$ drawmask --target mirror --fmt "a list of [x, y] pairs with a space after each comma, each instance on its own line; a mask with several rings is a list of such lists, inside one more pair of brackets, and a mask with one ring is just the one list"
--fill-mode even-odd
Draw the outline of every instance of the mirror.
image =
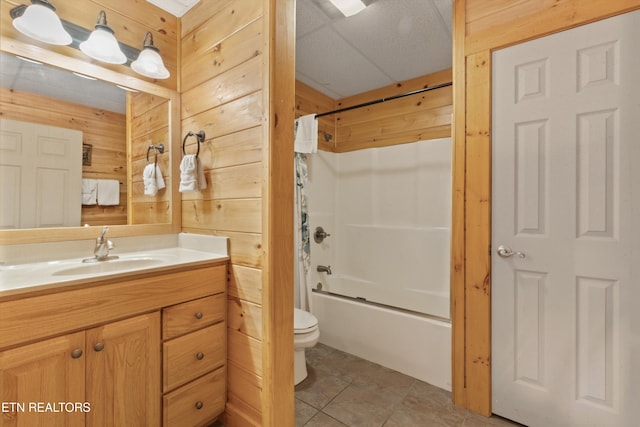
[[[53, 234], [31, 229], [29, 235], [3, 225], [0, 234], [0, 243], [15, 243], [14, 238], [27, 241], [40, 241], [43, 235], [48, 240], [66, 240], [65, 236], [93, 236], [94, 232], [84, 230], [105, 225], [114, 226], [115, 235], [149, 234], [174, 231], [179, 225], [172, 222], [176, 209], [170, 201], [179, 199], [171, 185], [171, 177], [175, 176], [174, 163], [171, 159], [172, 149], [179, 137], [176, 124], [179, 116], [176, 92], [135, 78], [120, 76], [112, 71], [91, 73], [91, 69], [100, 69], [92, 64], [79, 64], [79, 69], [85, 77], [94, 74], [105, 80], [84, 78], [74, 71], [74, 66], [81, 61], [71, 58], [55, 58], [56, 54], [48, 53], [43, 56], [54, 55], [54, 67], [20, 60], [12, 53], [0, 52], [0, 99], [3, 111], [2, 118], [74, 129], [82, 131], [82, 147], [77, 161], [82, 164], [81, 178], [88, 180], [117, 182], [119, 189], [116, 199], [103, 204], [85, 199], [81, 208], [80, 231], [75, 226], [63, 228], [73, 233], [64, 232], [55, 225], [57, 237], [51, 238]], [[157, 163], [166, 187], [152, 195], [144, 190], [143, 172], [147, 164], [147, 158], [150, 163]], [[149, 147], [163, 145], [163, 152]]]

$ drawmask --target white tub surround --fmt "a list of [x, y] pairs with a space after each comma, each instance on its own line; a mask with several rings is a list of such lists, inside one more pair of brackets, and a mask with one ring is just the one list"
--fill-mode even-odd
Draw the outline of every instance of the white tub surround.
[[451, 390], [451, 325], [446, 322], [365, 304], [314, 292], [312, 296], [314, 301], [314, 311], [321, 329], [320, 342], [337, 349], [366, 359], [449, 391]]
[[[395, 310], [315, 292], [311, 293], [312, 309], [320, 324], [320, 342], [399, 371], [447, 390], [451, 390], [451, 342], [449, 286], [450, 256], [451, 182], [451, 139], [445, 138], [401, 145], [341, 153], [320, 152], [309, 159], [310, 188], [309, 193], [310, 229], [321, 226], [332, 235], [321, 244], [311, 243], [311, 284], [314, 289], [321, 282], [323, 290], [400, 308]], [[332, 275], [316, 272], [316, 265], [331, 265]], [[410, 310], [420, 314], [412, 314], [401, 310]]]
[[163, 271], [180, 267], [200, 265], [215, 260], [228, 259], [228, 239], [224, 237], [181, 233], [168, 235], [116, 238], [112, 239], [115, 247], [110, 254], [120, 257], [112, 261], [101, 261], [83, 264], [82, 260], [91, 257], [95, 240], [90, 240], [4, 246], [0, 247], [3, 263], [0, 267], [0, 298], [55, 287], [80, 284], [90, 281], [116, 278], [133, 274]]

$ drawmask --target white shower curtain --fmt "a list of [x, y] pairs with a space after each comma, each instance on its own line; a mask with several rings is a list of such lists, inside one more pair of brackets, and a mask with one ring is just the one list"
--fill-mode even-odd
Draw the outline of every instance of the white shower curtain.
[[294, 159], [295, 165], [295, 209], [294, 216], [296, 265], [294, 269], [296, 276], [293, 281], [297, 285], [296, 292], [297, 300], [295, 306], [307, 311], [311, 311], [311, 300], [308, 289], [310, 258], [310, 246], [309, 223], [307, 200], [308, 179], [306, 155], [301, 153], [295, 153]]

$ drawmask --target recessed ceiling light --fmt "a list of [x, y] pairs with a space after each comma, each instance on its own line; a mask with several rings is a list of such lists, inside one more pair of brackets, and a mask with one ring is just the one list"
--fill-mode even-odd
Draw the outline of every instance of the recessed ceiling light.
[[366, 8], [366, 5], [360, 0], [330, 0], [333, 5], [340, 10], [341, 13], [346, 17], [354, 15], [360, 12]]

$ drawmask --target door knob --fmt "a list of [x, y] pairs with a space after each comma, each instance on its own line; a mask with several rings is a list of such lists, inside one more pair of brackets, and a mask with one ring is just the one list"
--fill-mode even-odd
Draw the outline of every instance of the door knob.
[[504, 258], [508, 258], [514, 255], [519, 256], [517, 257], [524, 259], [526, 255], [522, 252], [513, 252], [513, 251], [510, 247], [502, 245], [500, 245], [497, 249], [497, 253], [500, 257]]

